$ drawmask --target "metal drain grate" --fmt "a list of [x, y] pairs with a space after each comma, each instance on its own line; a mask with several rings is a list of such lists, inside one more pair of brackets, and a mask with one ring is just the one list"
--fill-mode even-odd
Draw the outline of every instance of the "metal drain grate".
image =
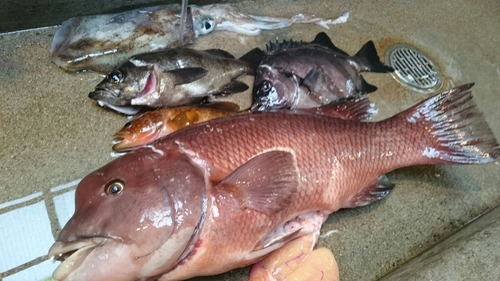
[[395, 45], [386, 50], [386, 60], [395, 70], [393, 76], [404, 85], [409, 87], [418, 92], [431, 92], [437, 89], [441, 86], [441, 77], [434, 64], [423, 52], [411, 46], [405, 45]]

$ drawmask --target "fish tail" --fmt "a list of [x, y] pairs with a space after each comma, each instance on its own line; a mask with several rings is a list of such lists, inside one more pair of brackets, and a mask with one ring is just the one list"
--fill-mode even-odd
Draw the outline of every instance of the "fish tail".
[[374, 44], [373, 41], [370, 40], [353, 56], [361, 62], [361, 67], [360, 71], [367, 71], [371, 72], [380, 73], [394, 72], [393, 68], [385, 65], [381, 62]]
[[257, 68], [260, 64], [264, 56], [266, 55], [264, 51], [263, 51], [259, 48], [254, 48], [238, 59], [245, 62], [249, 65], [250, 69], [250, 70], [248, 74], [253, 75], [255, 75], [255, 72]]
[[472, 98], [471, 87], [475, 84], [471, 83], [459, 86], [441, 93], [418, 104], [404, 112], [400, 117], [404, 117], [414, 132], [416, 125], [420, 132], [424, 131], [423, 136], [424, 141], [421, 153], [425, 163], [443, 163], [466, 164], [487, 163], [495, 161], [500, 156], [500, 147], [488, 124]]

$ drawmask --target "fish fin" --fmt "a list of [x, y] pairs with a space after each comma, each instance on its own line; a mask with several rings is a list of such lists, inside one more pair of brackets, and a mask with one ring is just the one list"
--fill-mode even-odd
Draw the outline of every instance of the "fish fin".
[[362, 97], [356, 98], [342, 99], [338, 101], [317, 108], [305, 109], [299, 110], [311, 113], [320, 114], [336, 118], [340, 118], [345, 120], [366, 121], [371, 119], [377, 114], [378, 110], [372, 102], [368, 98], [365, 94]]
[[269, 54], [276, 52], [298, 47], [309, 43], [304, 42], [302, 41], [284, 40], [281, 42], [277, 42], [279, 41], [274, 42], [270, 41], [269, 42], [266, 46], [266, 52]]
[[348, 97], [349, 93], [344, 91], [339, 91], [336, 81], [332, 80], [332, 76], [325, 71], [321, 66], [316, 66], [308, 72], [304, 78], [300, 80], [299, 85], [306, 87], [309, 91], [309, 98], [315, 101], [319, 104], [323, 105], [339, 99]]
[[325, 72], [323, 68], [319, 66], [317, 66], [310, 70], [306, 75], [301, 81], [300, 84], [307, 87], [308, 89], [313, 90], [315, 87], [315, 85], [322, 84], [327, 81], [320, 81], [320, 78], [325, 78], [329, 77]]
[[[190, 83], [200, 79], [207, 75], [208, 71], [206, 69], [194, 67], [190, 67], [192, 68], [181, 68], [167, 71], [166, 73], [171, 76], [170, 77], [174, 85], [177, 85]], [[160, 76], [164, 74], [158, 74]]]
[[232, 80], [232, 81], [225, 85], [220, 89], [220, 93], [222, 94], [226, 94], [237, 93], [245, 91], [249, 88], [249, 86], [243, 82], [235, 80]]
[[359, 60], [361, 69], [359, 71], [367, 71], [371, 72], [380, 73], [394, 72], [393, 68], [385, 65], [381, 62], [374, 44], [371, 40], [366, 43], [362, 47], [354, 56], [355, 59]]
[[376, 91], [378, 88], [375, 86], [370, 84], [366, 81], [362, 75], [360, 75], [360, 90], [359, 88], [360, 93], [370, 93]]
[[288, 151], [275, 150], [263, 153], [251, 159], [234, 171], [214, 188], [222, 196], [229, 196], [237, 199], [242, 208], [250, 208], [269, 215], [286, 207], [291, 203], [291, 195], [296, 193], [299, 180], [299, 174], [294, 154]]
[[351, 208], [361, 206], [365, 206], [372, 203], [382, 199], [386, 197], [393, 189], [395, 185], [391, 183], [385, 175], [381, 175], [374, 184], [365, 188], [359, 193], [353, 197], [351, 201], [347, 202], [344, 208]]
[[250, 254], [251, 255], [262, 254], [262, 252], [269, 252], [281, 247], [287, 243], [297, 238], [302, 237], [305, 235], [312, 235], [311, 240], [311, 250], [319, 236], [321, 226], [328, 216], [321, 212], [313, 211], [311, 212], [306, 212], [294, 217], [278, 226], [264, 237], [256, 246]]
[[230, 53], [224, 50], [218, 49], [209, 49], [204, 51], [210, 54], [224, 58], [226, 58], [235, 59], [235, 57]]
[[250, 66], [251, 72], [247, 73], [254, 76], [257, 68], [260, 64], [264, 56], [266, 55], [264, 51], [263, 51], [259, 48], [254, 48], [238, 59], [245, 62]]
[[[301, 267], [303, 262], [308, 258], [314, 247], [318, 239], [319, 233], [312, 233], [297, 238], [287, 243], [282, 247], [274, 251], [253, 265], [250, 274], [249, 281], [265, 280], [269, 280], [269, 276], [276, 276], [278, 273], [280, 277], [289, 275]], [[315, 280], [313, 277], [308, 279], [288, 279], [291, 280]], [[327, 281], [331, 279], [323, 279]]]
[[325, 32], [319, 32], [311, 43], [313, 43], [321, 45], [326, 47], [336, 52], [346, 56], [350, 56], [346, 52], [340, 49], [336, 46], [333, 43], [329, 37]]
[[417, 130], [427, 132], [423, 136], [423, 142], [422, 150], [419, 154], [424, 157], [425, 164], [438, 163], [473, 164], [494, 162], [500, 155], [500, 147], [491, 129], [473, 100], [471, 88], [474, 84], [468, 83], [448, 90], [426, 100], [395, 116], [403, 120], [412, 131]]

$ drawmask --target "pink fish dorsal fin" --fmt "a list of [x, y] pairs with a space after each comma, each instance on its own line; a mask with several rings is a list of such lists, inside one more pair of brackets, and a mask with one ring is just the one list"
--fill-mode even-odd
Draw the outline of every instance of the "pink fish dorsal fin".
[[301, 111], [325, 115], [346, 120], [362, 121], [366, 121], [371, 119], [377, 114], [378, 110], [373, 103], [369, 100], [367, 96], [362, 96], [357, 98], [343, 99], [331, 103], [317, 108], [305, 109], [298, 110]]
[[215, 187], [216, 192], [228, 196], [236, 198], [240, 203], [243, 208], [250, 208], [267, 214], [271, 214], [282, 209], [291, 203], [291, 195], [296, 193], [299, 180], [299, 174], [294, 153], [289, 151], [275, 150], [257, 155], [239, 167]]

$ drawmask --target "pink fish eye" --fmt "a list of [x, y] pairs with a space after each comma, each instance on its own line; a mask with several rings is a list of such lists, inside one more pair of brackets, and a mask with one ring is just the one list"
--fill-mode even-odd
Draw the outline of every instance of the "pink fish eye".
[[123, 191], [124, 187], [124, 183], [123, 183], [120, 181], [113, 181], [106, 186], [105, 190], [107, 195], [113, 196], [118, 195]]

